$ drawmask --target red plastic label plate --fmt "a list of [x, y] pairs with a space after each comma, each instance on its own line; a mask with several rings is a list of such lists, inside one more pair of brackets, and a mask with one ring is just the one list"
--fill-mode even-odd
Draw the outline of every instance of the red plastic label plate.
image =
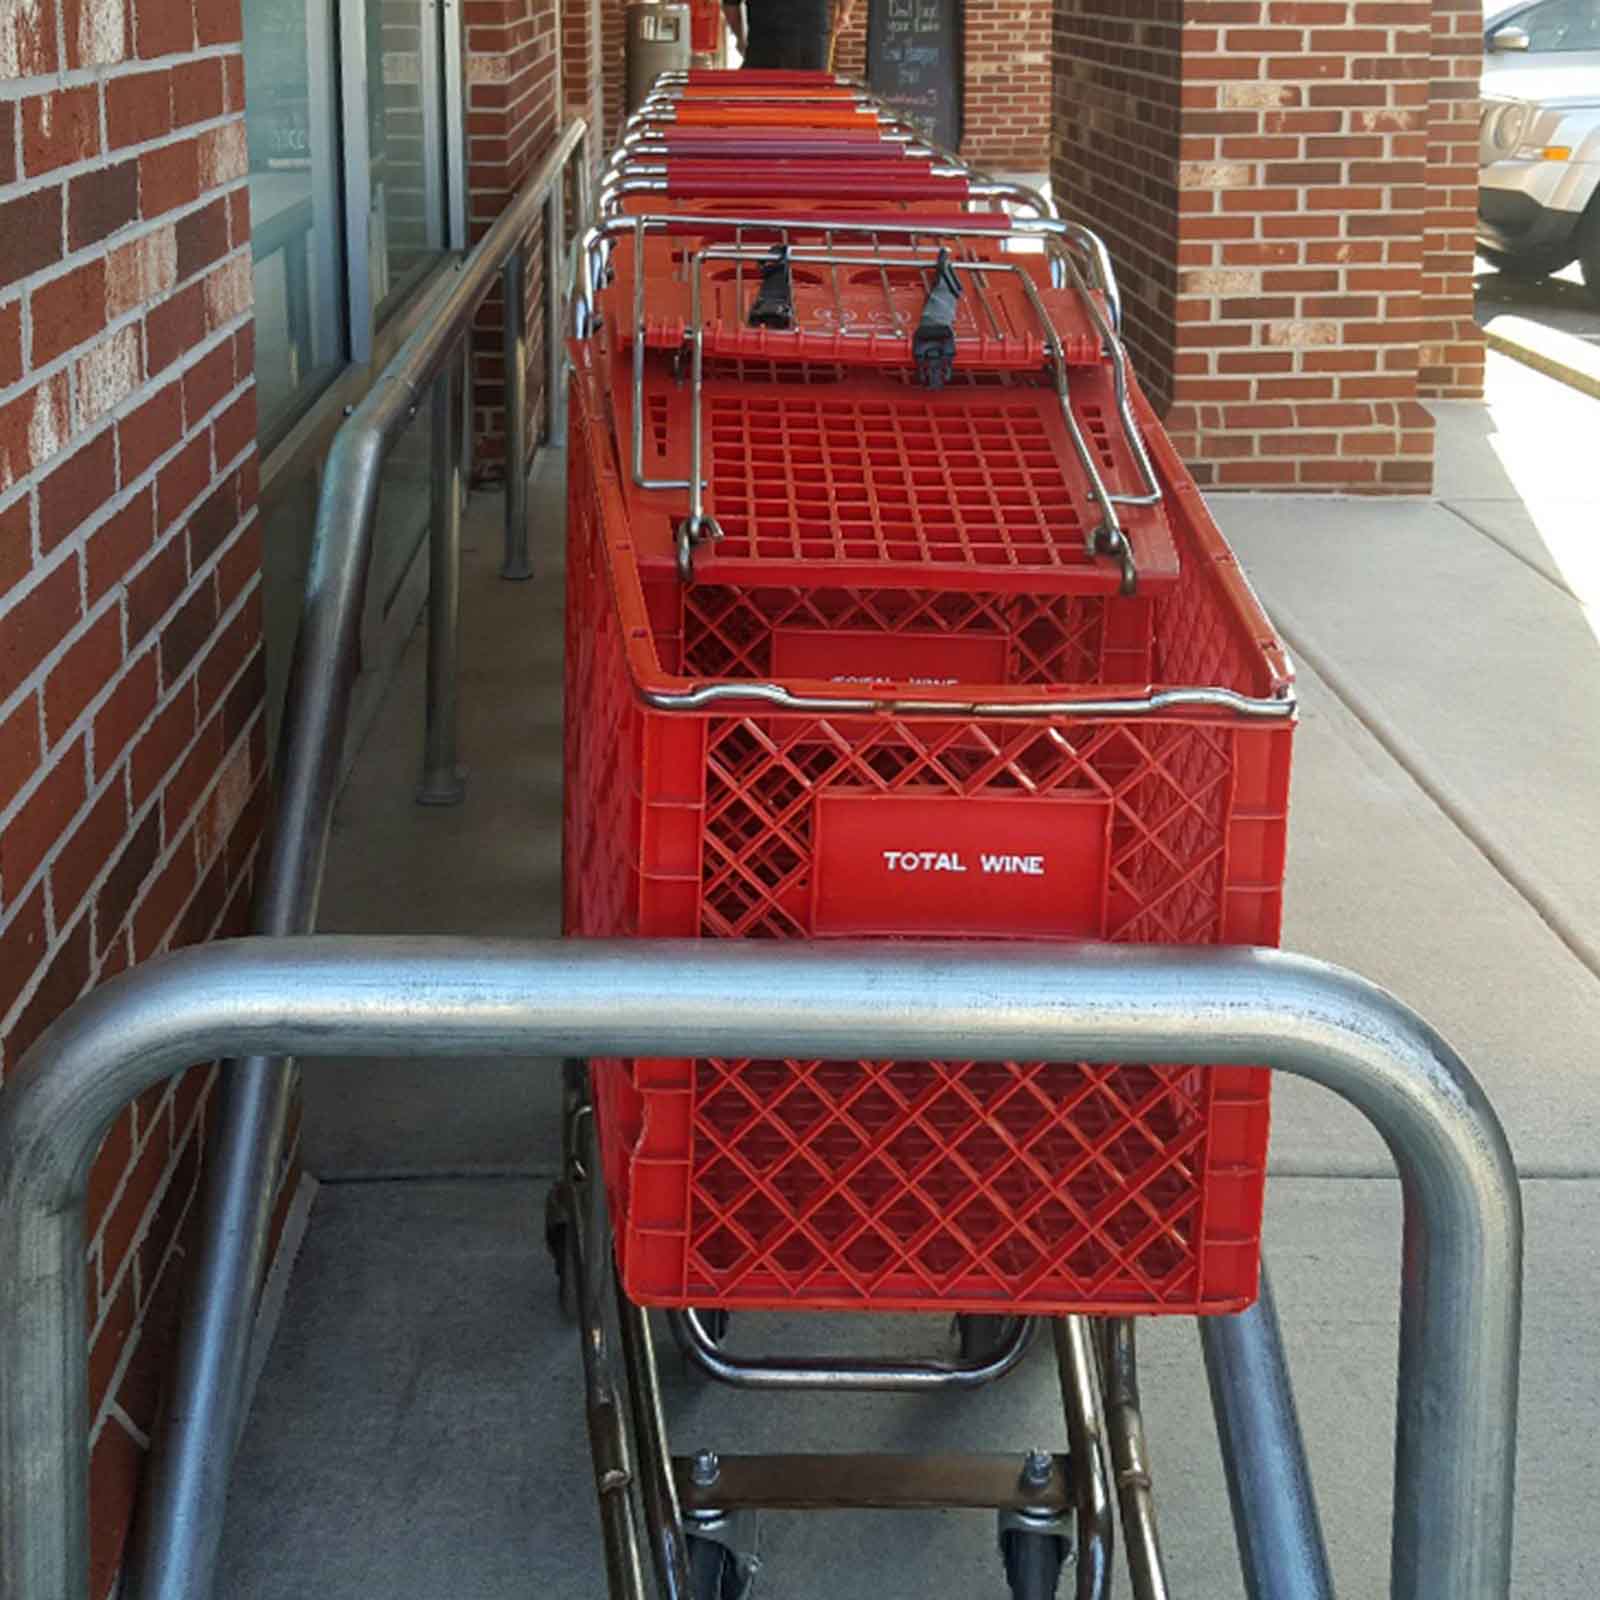
[[999, 633], [961, 635], [941, 632], [791, 629], [779, 627], [772, 632], [772, 668], [779, 678], [814, 678], [838, 684], [866, 684], [888, 681], [921, 687], [977, 683], [1000, 685], [1007, 683], [1009, 640]]
[[1110, 801], [1096, 796], [1025, 799], [822, 791], [815, 797], [813, 931], [820, 935], [882, 935], [1035, 936], [1097, 940], [1104, 936]]

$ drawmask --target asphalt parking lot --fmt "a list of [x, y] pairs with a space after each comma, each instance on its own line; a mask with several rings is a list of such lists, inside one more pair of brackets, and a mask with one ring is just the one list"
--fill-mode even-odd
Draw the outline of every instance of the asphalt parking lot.
[[1530, 280], [1506, 276], [1480, 255], [1475, 264], [1476, 318], [1480, 326], [1503, 314], [1513, 314], [1584, 340], [1594, 348], [1600, 349], [1600, 305], [1588, 294], [1576, 262], [1554, 277]]

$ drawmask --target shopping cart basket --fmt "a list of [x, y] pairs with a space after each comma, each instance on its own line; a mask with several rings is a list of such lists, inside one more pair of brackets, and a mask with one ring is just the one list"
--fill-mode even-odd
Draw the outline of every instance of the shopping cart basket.
[[[895, 157], [871, 156], [849, 212], [832, 206], [844, 158], [820, 145], [775, 211], [747, 214], [756, 179], [710, 157], [691, 179], [618, 207], [580, 275], [589, 337], [573, 345], [569, 459], [565, 858], [567, 931], [605, 937], [1059, 939], [1181, 944], [1277, 942], [1294, 703], [1286, 657], [1127, 368], [1103, 255], [962, 207], [982, 181], [910, 209]], [[604, 1175], [635, 1384], [646, 1392], [641, 1454], [664, 1460], [643, 1305], [665, 1306], [689, 1355], [724, 1380], [762, 1384], [762, 1367], [718, 1355], [721, 1316], [730, 1310], [941, 1311], [965, 1316], [964, 1364], [918, 1369], [927, 1382], [962, 1384], [1009, 1370], [1036, 1315], [1055, 1317], [1070, 1421], [1087, 1416], [1085, 1314], [1236, 1311], [1255, 1298], [1268, 1122], [1268, 1073], [1248, 1065], [635, 1059], [593, 1062], [570, 1107], [595, 1147], [572, 1171]], [[961, 1498], [1000, 1509], [1012, 1589], [1025, 1597], [1054, 1590], [1071, 1475], [1094, 1471], [1080, 1438], [1072, 1462], [1037, 1454]], [[742, 1572], [716, 1506], [778, 1493], [679, 1462], [677, 1489], [698, 1510], [696, 1596], [723, 1592]], [[883, 1464], [861, 1468], [870, 1504], [912, 1504]], [[569, 1194], [553, 1214], [552, 1243], [564, 1247], [575, 1205]], [[1104, 1353], [1131, 1352], [1131, 1327], [1117, 1321]], [[801, 1364], [784, 1381], [838, 1382]]]

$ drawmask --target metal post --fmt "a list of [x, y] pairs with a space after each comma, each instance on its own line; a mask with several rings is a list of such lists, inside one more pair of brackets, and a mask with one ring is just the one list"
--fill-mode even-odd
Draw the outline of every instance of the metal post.
[[[651, 1056], [1264, 1062], [1339, 1092], [1380, 1130], [1396, 1160], [1404, 1201], [1391, 1593], [1395, 1600], [1506, 1600], [1509, 1594], [1520, 1323], [1522, 1221], [1515, 1172], [1502, 1129], [1481, 1090], [1448, 1044], [1396, 1000], [1347, 972], [1269, 951], [1007, 945], [638, 941], [507, 943], [460, 938], [236, 940], [173, 954], [116, 978], [78, 1002], [31, 1049], [0, 1091], [0, 1600], [83, 1600], [87, 1519], [82, 1252], [87, 1173], [98, 1141], [124, 1103], [191, 1062], [225, 1056]], [[173, 1570], [173, 1600], [202, 1600], [210, 1591], [210, 1564]], [[217, 1500], [195, 1549], [213, 1556], [222, 1521]]]
[[[202, 1198], [205, 1216], [187, 1290], [185, 1321], [139, 1508], [127, 1585], [130, 1600], [188, 1600], [190, 1575], [213, 1570], [232, 1455], [242, 1421], [239, 1406], [293, 1086], [293, 1062], [254, 1056], [230, 1063], [219, 1086]], [[359, 655], [360, 597], [365, 590], [383, 461], [389, 439], [403, 430], [411, 409], [408, 391], [386, 378], [337, 437], [325, 469], [310, 573], [279, 741], [277, 825], [271, 834], [254, 925], [271, 936], [307, 933], [314, 924], [318, 890]], [[5, 1600], [81, 1595], [81, 1585], [4, 1587]], [[329, 528], [342, 530], [340, 541], [325, 537]]]
[[562, 318], [565, 242], [563, 185], [558, 183], [550, 188], [544, 213], [545, 266], [544, 273], [544, 332], [546, 367], [546, 441], [553, 447], [564, 446], [566, 437], [565, 420], [565, 331]]
[[[652, 1531], [651, 1554], [659, 1588], [665, 1600], [695, 1600], [681, 1513], [667, 1445], [664, 1415], [647, 1312], [628, 1298], [617, 1285], [618, 1323], [634, 1423], [640, 1495], [645, 1509], [645, 1525]], [[599, 1174], [591, 1181], [600, 1186]]]
[[464, 771], [458, 763], [459, 625], [461, 580], [462, 424], [458, 383], [466, 380], [466, 347], [465, 343], [433, 383], [430, 401], [432, 433], [432, 505], [429, 545], [425, 727], [423, 770], [417, 793], [418, 803], [434, 806], [459, 805], [465, 794]]
[[1270, 1279], [1263, 1263], [1258, 1303], [1239, 1316], [1199, 1318], [1200, 1335], [1243, 1572], [1250, 1600], [1333, 1600], [1334, 1588], [1284, 1355]]
[[[312, 929], [359, 658], [359, 629], [371, 557], [378, 488], [385, 456], [415, 415], [420, 398], [458, 347], [508, 255], [530, 228], [533, 212], [586, 134], [581, 121], [566, 130], [465, 263], [442, 281], [412, 334], [334, 441], [324, 471], [306, 593], [275, 766], [277, 803], [255, 916], [259, 933], [282, 936]], [[129, 1600], [202, 1600], [210, 1591], [231, 1461], [240, 1425], [241, 1396], [293, 1081], [291, 1061], [259, 1056], [230, 1063], [219, 1090], [215, 1131], [209, 1135], [204, 1213], [172, 1375], [152, 1451], [126, 1585]], [[41, 1586], [19, 1591], [29, 1600], [58, 1592]], [[14, 1599], [0, 1575], [0, 1598]]]
[[581, 236], [593, 223], [592, 206], [593, 168], [587, 132], [578, 150], [576, 185], [575, 195], [578, 214], [573, 232], [575, 236]]
[[1074, 1473], [1077, 1540], [1075, 1600], [1109, 1600], [1115, 1541], [1115, 1519], [1110, 1496], [1110, 1454], [1103, 1409], [1100, 1376], [1092, 1337], [1085, 1318], [1080, 1316], [1055, 1319], [1053, 1331], [1060, 1385], [1065, 1403], [1069, 1448], [1077, 1466]]
[[1148, 1452], [1145, 1441], [1137, 1373], [1135, 1320], [1128, 1318], [1111, 1318], [1101, 1324], [1107, 1432], [1111, 1448], [1125, 1540], [1125, 1554], [1134, 1600], [1170, 1600], [1156, 1519]]
[[505, 549], [501, 575], [504, 579], [522, 581], [532, 577], [528, 546], [527, 462], [524, 454], [528, 419], [526, 297], [526, 239], [511, 252], [502, 271], [504, 392], [505, 396]]
[[[579, 1185], [569, 1224], [577, 1233], [577, 1245], [571, 1256], [580, 1325], [591, 1458], [607, 1568], [607, 1594], [610, 1600], [645, 1600], [645, 1586], [629, 1494], [635, 1478], [630, 1453], [626, 1405], [616, 1388], [609, 1344], [607, 1296], [612, 1287], [612, 1254], [607, 1241], [608, 1218], [591, 1116], [583, 1119], [588, 1135], [584, 1161], [587, 1175]], [[572, 1177], [570, 1159], [565, 1170]]]

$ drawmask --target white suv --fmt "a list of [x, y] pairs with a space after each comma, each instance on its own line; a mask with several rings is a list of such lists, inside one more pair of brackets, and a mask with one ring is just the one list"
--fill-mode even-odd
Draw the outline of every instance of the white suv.
[[1600, 302], [1600, 0], [1536, 0], [1498, 11], [1486, 24], [1480, 148], [1479, 244], [1503, 270], [1533, 276], [1558, 271], [1578, 259], [1591, 296]]

